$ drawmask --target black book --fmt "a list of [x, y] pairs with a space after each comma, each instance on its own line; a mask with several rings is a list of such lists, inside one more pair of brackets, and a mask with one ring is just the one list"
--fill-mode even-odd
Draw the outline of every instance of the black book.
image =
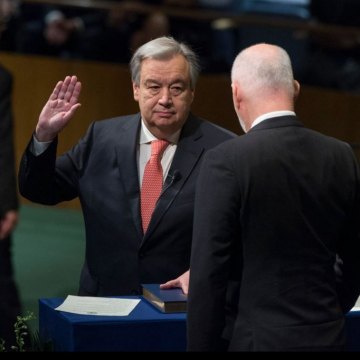
[[186, 312], [187, 304], [187, 295], [184, 294], [181, 288], [161, 289], [159, 284], [143, 284], [142, 286], [143, 298], [162, 312], [167, 313]]

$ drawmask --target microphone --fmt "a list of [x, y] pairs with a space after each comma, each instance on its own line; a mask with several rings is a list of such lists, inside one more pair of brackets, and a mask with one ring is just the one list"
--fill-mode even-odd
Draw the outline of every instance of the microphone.
[[167, 176], [167, 179], [171, 179], [167, 182], [165, 180], [165, 185], [162, 190], [159, 196], [159, 198], [175, 183], [181, 179], [181, 174], [179, 170], [175, 169], [171, 175], [170, 172]]
[[172, 185], [175, 181], [176, 182], [181, 179], [181, 174], [179, 170], [177, 169], [175, 169], [173, 173], [174, 174], [168, 174], [168, 176], [166, 177], [170, 178], [170, 183], [169, 181], [168, 186]]

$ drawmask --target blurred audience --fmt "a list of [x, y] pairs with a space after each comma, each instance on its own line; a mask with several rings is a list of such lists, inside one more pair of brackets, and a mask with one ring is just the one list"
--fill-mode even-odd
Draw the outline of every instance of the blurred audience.
[[82, 58], [89, 45], [88, 34], [92, 32], [94, 28], [99, 30], [105, 15], [105, 11], [93, 10], [88, 10], [84, 11], [81, 9], [67, 7], [59, 8], [39, 4], [40, 16], [27, 22], [23, 27], [21, 41], [19, 46], [20, 52], [26, 53], [57, 56], [63, 58]]
[[130, 48], [132, 52], [135, 52], [137, 48], [149, 41], [156, 38], [170, 35], [170, 26], [169, 19], [163, 12], [157, 11], [147, 15], [142, 24], [140, 28], [133, 33], [131, 37]]
[[0, 50], [5, 51], [18, 51], [18, 44], [21, 28], [21, 23], [20, 0], [0, 0], [0, 23], [1, 35]]
[[[352, 34], [334, 30], [326, 32], [312, 32], [309, 40], [310, 44], [310, 58], [308, 62], [307, 76], [305, 82], [310, 85], [325, 87], [354, 92], [360, 92], [360, 38], [359, 33]], [[347, 26], [360, 26], [360, 2], [357, 0], [312, 0], [310, 6], [313, 21], [323, 24]]]
[[[128, 63], [134, 51], [145, 42], [164, 35], [170, 35], [190, 45], [199, 54], [203, 72], [228, 72], [231, 67], [234, 54], [256, 42], [272, 42], [287, 49], [292, 59], [296, 76], [305, 84], [314, 85], [352, 91], [360, 91], [360, 44], [359, 35], [352, 36], [338, 32], [317, 32], [311, 31], [307, 37], [304, 32], [296, 29], [245, 23], [241, 26], [229, 16], [244, 13], [252, 15], [286, 16], [294, 20], [311, 21], [315, 23], [357, 27], [360, 23], [360, 1], [354, 0], [177, 0], [111, 0], [114, 4], [113, 9], [92, 9], [73, 6], [53, 6], [16, 0], [1, 0], [0, 4], [3, 15], [3, 32], [0, 50], [42, 55], [120, 63]], [[211, 21], [184, 16], [182, 11], [180, 16], [175, 16], [171, 10], [175, 8], [182, 10], [211, 10], [219, 12], [219, 17]]]

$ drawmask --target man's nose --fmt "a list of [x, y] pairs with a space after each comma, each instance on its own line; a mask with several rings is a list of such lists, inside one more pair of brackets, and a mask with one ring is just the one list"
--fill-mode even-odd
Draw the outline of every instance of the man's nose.
[[163, 104], [168, 104], [172, 102], [172, 99], [170, 89], [166, 88], [163, 88], [161, 91], [159, 102]]

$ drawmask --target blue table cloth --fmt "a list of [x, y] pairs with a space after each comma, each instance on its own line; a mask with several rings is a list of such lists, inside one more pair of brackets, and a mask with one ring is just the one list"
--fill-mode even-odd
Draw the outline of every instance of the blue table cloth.
[[51, 342], [54, 351], [132, 351], [186, 351], [186, 313], [165, 314], [156, 309], [145, 300], [140, 297], [123, 297], [127, 298], [141, 298], [140, 302], [130, 314], [124, 317], [112, 316], [81, 315], [53, 310], [65, 300], [61, 298], [39, 299], [39, 329], [40, 337], [43, 342]]
[[[140, 297], [124, 297], [128, 298], [141, 298], [140, 304], [126, 317], [80, 315], [53, 310], [65, 300], [61, 298], [39, 299], [39, 327], [40, 337], [43, 342], [51, 341], [54, 351], [123, 351], [127, 352], [142, 351], [186, 351], [186, 313], [164, 314]], [[354, 352], [360, 351], [360, 311], [352, 310], [346, 317], [346, 330], [347, 334], [346, 351]]]
[[360, 350], [360, 311], [358, 310], [351, 310], [346, 316], [346, 351], [351, 352], [359, 352]]

